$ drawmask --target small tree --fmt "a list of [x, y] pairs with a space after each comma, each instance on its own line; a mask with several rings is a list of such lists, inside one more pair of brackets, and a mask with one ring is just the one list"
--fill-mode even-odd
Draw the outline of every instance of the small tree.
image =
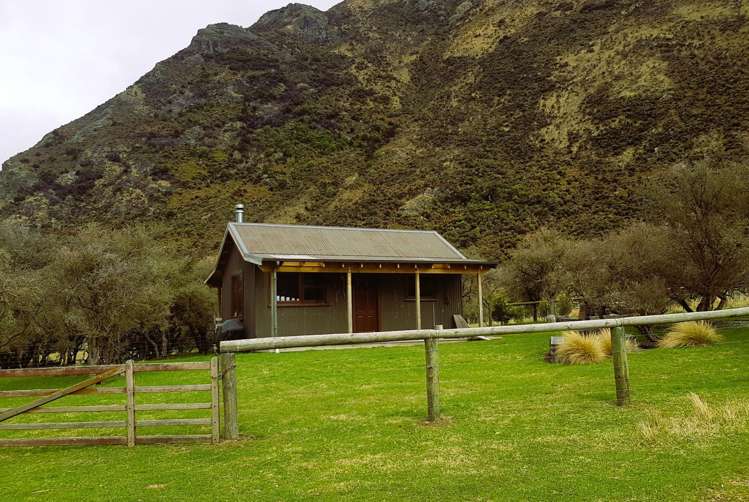
[[[559, 232], [548, 229], [542, 229], [525, 237], [517, 248], [511, 252], [509, 260], [505, 263], [500, 272], [500, 282], [512, 297], [518, 300], [526, 302], [537, 302], [555, 297], [560, 287], [558, 279], [562, 264], [562, 260], [570, 243]], [[537, 322], [538, 314], [535, 303], [533, 309], [533, 319]]]
[[16, 221], [7, 220], [0, 222], [0, 365], [7, 366], [21, 367], [46, 363], [48, 357], [55, 348], [55, 332], [45, 330], [46, 320], [59, 314], [59, 311], [46, 305], [47, 297], [44, 290], [45, 279], [43, 269], [50, 261], [53, 255], [51, 250], [56, 249], [56, 240], [48, 238]]
[[670, 297], [687, 311], [694, 310], [689, 301], [696, 301], [696, 310], [702, 311], [722, 308], [733, 291], [746, 290], [749, 280], [749, 175], [748, 166], [712, 164], [701, 162], [693, 165], [681, 165], [656, 178], [648, 193], [650, 217], [656, 225], [663, 225], [667, 245], [659, 276], [664, 282]]
[[510, 302], [506, 294], [502, 291], [495, 291], [488, 297], [488, 301], [490, 308], [489, 312], [492, 320], [499, 322], [500, 325], [508, 323], [512, 319], [516, 318], [518, 314], [517, 309], [510, 305]]
[[576, 242], [568, 247], [562, 258], [562, 266], [557, 275], [557, 283], [569, 294], [580, 301], [582, 317], [587, 318], [594, 315], [604, 315], [615, 302], [615, 290], [613, 286], [610, 248], [603, 239], [590, 239]]
[[216, 312], [215, 295], [201, 281], [208, 276], [212, 266], [211, 262], [204, 260], [196, 263], [187, 263], [181, 277], [186, 278], [185, 282], [177, 289], [171, 306], [170, 327], [171, 331], [192, 340], [199, 351], [204, 354], [209, 352], [214, 341], [211, 337], [214, 330], [214, 317]]
[[609, 235], [602, 244], [608, 249], [609, 268], [613, 287], [612, 299], [619, 312], [640, 315], [651, 315], [665, 313], [671, 303], [666, 282], [662, 275], [664, 268], [672, 266], [668, 261], [668, 252], [669, 246], [667, 230], [662, 227], [640, 223], [636, 223], [620, 231]]
[[69, 241], [59, 252], [59, 262], [55, 263], [55, 286], [61, 291], [61, 302], [67, 305], [71, 328], [86, 337], [90, 362], [96, 364], [113, 362], [122, 359], [127, 349], [127, 334], [132, 330], [166, 326], [171, 298], [166, 275], [172, 267], [164, 260], [169, 260], [169, 254], [161, 251], [147, 230], [142, 227], [131, 228], [126, 231], [111, 231], [95, 225], [90, 225]]

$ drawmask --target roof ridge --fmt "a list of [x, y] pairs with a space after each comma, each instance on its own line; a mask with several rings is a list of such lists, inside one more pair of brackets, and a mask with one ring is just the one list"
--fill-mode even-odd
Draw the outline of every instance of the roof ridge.
[[229, 222], [229, 226], [257, 226], [272, 227], [295, 228], [324, 229], [344, 230], [355, 231], [389, 232], [418, 233], [430, 233], [442, 236], [435, 230], [423, 230], [401, 229], [378, 228], [356, 227], [333, 226], [315, 225], [280, 224], [244, 222], [243, 223]]

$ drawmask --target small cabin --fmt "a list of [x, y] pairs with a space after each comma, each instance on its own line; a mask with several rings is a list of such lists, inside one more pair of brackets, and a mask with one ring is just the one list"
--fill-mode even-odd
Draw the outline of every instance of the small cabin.
[[423, 231], [244, 223], [241, 204], [237, 210], [237, 222], [228, 223], [215, 268], [206, 283], [218, 291], [222, 337], [227, 338], [251, 338], [316, 334], [372, 332], [455, 326], [454, 315], [463, 315], [463, 276], [477, 277], [480, 291], [481, 275], [497, 265], [490, 262], [468, 259], [437, 232]]

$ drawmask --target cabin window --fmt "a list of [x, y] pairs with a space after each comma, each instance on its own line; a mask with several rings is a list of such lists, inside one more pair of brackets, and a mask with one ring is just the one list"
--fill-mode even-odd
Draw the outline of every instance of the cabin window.
[[[422, 300], [433, 300], [437, 298], [437, 292], [439, 291], [438, 284], [439, 277], [437, 277], [426, 275], [420, 275], [420, 295]], [[408, 285], [407, 300], [415, 300], [416, 293], [415, 290], [415, 277], [411, 275], [408, 279]]]
[[279, 273], [277, 276], [277, 301], [281, 304], [292, 305], [296, 304], [319, 305], [325, 304], [327, 300], [326, 295], [326, 289], [322, 278], [315, 274], [289, 273]]
[[231, 310], [233, 318], [243, 318], [243, 308], [244, 300], [242, 279], [240, 275], [235, 275], [231, 277]]

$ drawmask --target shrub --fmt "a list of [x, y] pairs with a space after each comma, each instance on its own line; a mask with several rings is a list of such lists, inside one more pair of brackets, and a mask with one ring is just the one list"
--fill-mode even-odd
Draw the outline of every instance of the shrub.
[[556, 299], [556, 314], [560, 316], [569, 316], [572, 311], [574, 307], [571, 297], [567, 294], [563, 292], [558, 295]]
[[497, 292], [490, 295], [487, 300], [489, 304], [490, 313], [493, 320], [497, 321], [501, 324], [505, 324], [514, 318], [519, 317], [519, 312], [515, 307], [511, 306], [509, 300], [503, 292]]
[[697, 322], [684, 322], [674, 325], [658, 343], [659, 347], [664, 348], [673, 348], [712, 345], [722, 339], [715, 329], [710, 323], [703, 321]]
[[563, 342], [558, 346], [556, 354], [559, 361], [568, 364], [588, 364], [600, 362], [606, 357], [602, 349], [597, 336], [587, 336], [575, 331], [567, 331], [563, 333]]
[[[603, 328], [595, 332], [594, 336], [595, 336], [605, 356], [611, 356], [612, 352], [612, 331], [608, 328]], [[638, 343], [633, 339], [627, 336], [625, 346], [627, 352], [632, 352], [638, 349]]]

